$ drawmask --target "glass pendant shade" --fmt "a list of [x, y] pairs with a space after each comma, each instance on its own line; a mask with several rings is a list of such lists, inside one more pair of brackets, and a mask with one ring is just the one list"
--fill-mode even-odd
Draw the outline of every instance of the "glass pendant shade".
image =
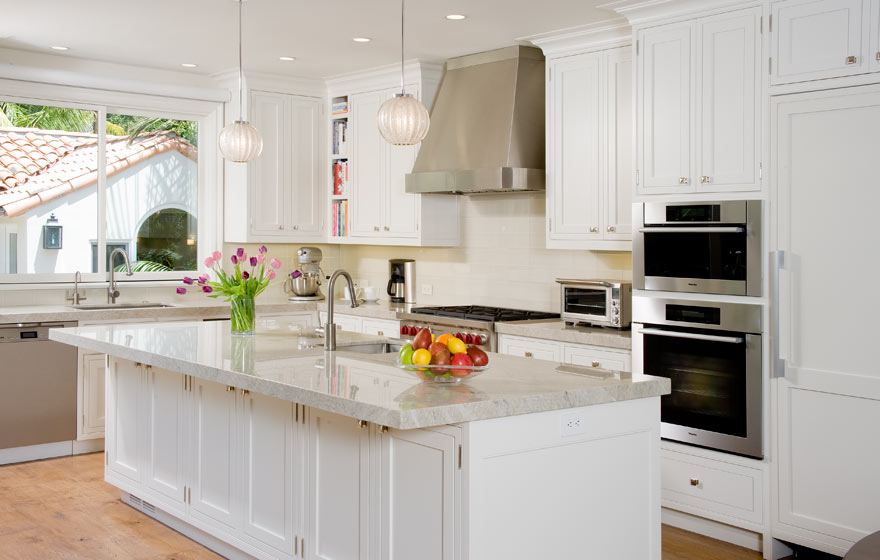
[[424, 139], [430, 126], [430, 119], [428, 111], [423, 104], [412, 96], [407, 94], [396, 94], [393, 98], [384, 102], [378, 111], [377, 122], [380, 133], [387, 142], [394, 145], [416, 145]]
[[224, 158], [234, 162], [248, 162], [258, 157], [262, 153], [263, 141], [260, 132], [252, 125], [246, 121], [237, 120], [222, 129], [219, 136], [219, 148]]

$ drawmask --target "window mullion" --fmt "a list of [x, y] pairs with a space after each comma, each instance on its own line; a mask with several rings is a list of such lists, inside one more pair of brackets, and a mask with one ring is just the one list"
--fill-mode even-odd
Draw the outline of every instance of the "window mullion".
[[97, 255], [97, 272], [107, 274], [106, 256], [106, 240], [107, 222], [106, 207], [107, 203], [106, 188], [107, 183], [106, 170], [106, 129], [107, 107], [99, 107], [97, 119], [98, 127], [98, 153], [97, 210], [98, 221], [97, 228], [97, 238], [98, 242]]

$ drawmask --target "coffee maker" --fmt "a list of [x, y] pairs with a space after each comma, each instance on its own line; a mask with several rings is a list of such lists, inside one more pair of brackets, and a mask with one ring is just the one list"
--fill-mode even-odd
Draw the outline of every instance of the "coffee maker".
[[391, 259], [389, 262], [389, 271], [390, 277], [388, 282], [387, 293], [390, 297], [391, 301], [397, 303], [416, 303], [416, 295], [415, 261], [411, 259]]

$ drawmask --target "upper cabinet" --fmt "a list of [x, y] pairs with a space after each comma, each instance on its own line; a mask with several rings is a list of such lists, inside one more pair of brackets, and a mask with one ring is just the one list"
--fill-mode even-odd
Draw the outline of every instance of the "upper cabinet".
[[868, 46], [868, 38], [872, 30], [876, 30], [878, 23], [869, 21], [872, 6], [876, 10], [877, 2], [869, 0], [790, 0], [772, 4], [772, 49], [771, 84], [782, 84], [853, 75], [877, 70], [876, 61], [877, 45]]
[[631, 47], [623, 47], [547, 58], [547, 192], [548, 248], [606, 250], [631, 250], [632, 132], [632, 65]]
[[263, 151], [257, 159], [246, 164], [227, 162], [227, 178], [225, 194], [225, 237], [227, 242], [319, 242], [325, 240], [326, 233], [324, 217], [325, 206], [323, 164], [323, 102], [318, 98], [263, 91], [249, 91], [248, 96], [250, 120], [263, 136]]
[[871, 4], [871, 11], [869, 23], [870, 29], [870, 44], [868, 53], [870, 69], [875, 72], [880, 71], [880, 0], [874, 0]]
[[761, 190], [763, 180], [762, 148], [761, 9], [756, 7], [665, 25], [641, 29], [637, 34], [637, 191], [640, 195], [702, 192], [711, 193]]

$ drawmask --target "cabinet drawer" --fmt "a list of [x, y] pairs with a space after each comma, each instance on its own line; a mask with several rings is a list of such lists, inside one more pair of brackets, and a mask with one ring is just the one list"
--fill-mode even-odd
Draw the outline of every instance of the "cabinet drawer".
[[760, 470], [662, 449], [661, 456], [662, 506], [741, 526], [743, 521], [755, 525], [763, 523], [762, 474]]
[[361, 333], [366, 334], [395, 338], [399, 338], [400, 334], [400, 324], [398, 321], [394, 321], [374, 319], [369, 319], [365, 318], [362, 322], [362, 328]]
[[563, 361], [568, 364], [618, 371], [631, 371], [631, 360], [629, 352], [618, 352], [590, 347], [570, 345], [564, 345]]
[[[342, 315], [334, 313], [334, 322], [338, 329], [351, 332], [361, 332], [362, 324], [362, 319], [359, 317], [346, 315]], [[320, 312], [320, 318], [321, 326], [325, 325], [327, 321], [327, 314], [324, 312]]]
[[558, 362], [561, 361], [561, 344], [555, 342], [508, 336], [502, 334], [499, 344], [499, 353], [516, 356], [539, 359]]

